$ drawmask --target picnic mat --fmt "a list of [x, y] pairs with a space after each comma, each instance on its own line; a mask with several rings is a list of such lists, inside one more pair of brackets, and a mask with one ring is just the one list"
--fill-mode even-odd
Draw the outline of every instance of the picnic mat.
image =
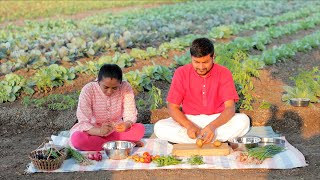
[[[183, 164], [159, 167], [154, 163], [141, 163], [135, 162], [131, 159], [119, 160], [112, 160], [108, 159], [105, 153], [103, 153], [103, 160], [99, 162], [92, 160], [93, 164], [88, 166], [79, 166], [73, 158], [65, 160], [60, 168], [56, 170], [49, 172], [63, 172], [86, 171], [109, 170], [127, 170], [150, 169], [196, 169], [194, 168], [203, 169], [290, 169], [298, 167], [302, 167], [307, 166], [305, 159], [302, 153], [294, 147], [286, 140], [286, 151], [280, 153], [276, 155], [272, 158], [266, 159], [263, 163], [258, 165], [254, 164], [245, 164], [237, 161], [236, 158], [239, 152], [234, 152], [227, 156], [204, 156], [203, 159], [205, 164], [201, 165], [197, 165]], [[170, 155], [173, 147], [169, 142], [158, 139], [142, 139], [146, 146], [138, 148], [134, 148], [132, 154], [141, 154], [146, 151], [153, 155]], [[52, 135], [52, 140], [55, 145], [59, 145], [66, 146], [70, 138], [62, 136], [56, 136]], [[28, 173], [47, 172], [36, 169], [32, 163], [29, 163], [26, 172]], [[186, 163], [187, 156], [182, 160]], [[281, 138], [285, 140], [285, 137], [281, 137]]]

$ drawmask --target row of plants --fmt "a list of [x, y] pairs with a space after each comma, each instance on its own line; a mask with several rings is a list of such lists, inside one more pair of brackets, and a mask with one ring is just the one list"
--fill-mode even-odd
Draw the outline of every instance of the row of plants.
[[[257, 32], [253, 35], [248, 37], [239, 37], [233, 40], [231, 43], [227, 44], [227, 48], [230, 48], [235, 47], [238, 49], [247, 51], [253, 48], [257, 49], [258, 50], [264, 50], [266, 49], [265, 45], [271, 43], [273, 39], [275, 39], [281, 37], [285, 35], [289, 35], [297, 32], [301, 30], [305, 30], [314, 28], [315, 26], [319, 25], [320, 21], [320, 13], [317, 13], [305, 19], [300, 20], [296, 21], [283, 25], [278, 26], [274, 26], [267, 28], [263, 31]], [[266, 63], [270, 65], [270, 61], [269, 63], [266, 58], [263, 58]]]
[[[0, 22], [10, 21], [22, 19], [39, 18], [55, 16], [60, 15], [70, 15], [91, 10], [96, 10], [117, 7], [122, 7], [136, 5], [153, 4], [158, 3], [150, 0], [138, 1], [114, 1], [112, 2], [104, 1], [55, 1], [57, 2], [51, 1], [0, 1], [0, 17]], [[183, 0], [171, 0], [171, 2], [180, 2]]]
[[274, 46], [273, 48], [263, 51], [262, 55], [254, 56], [255, 59], [258, 59], [265, 62], [269, 65], [274, 64], [278, 62], [284, 61], [288, 59], [293, 57], [298, 52], [306, 52], [314, 48], [316, 48], [320, 46], [320, 31], [315, 31], [315, 32], [309, 35], [297, 40], [295, 40], [289, 43], [280, 45], [281, 46]]
[[314, 13], [317, 13], [319, 8], [318, 6], [311, 5], [304, 8], [300, 9], [296, 11], [291, 11], [277, 16], [269, 17], [259, 17], [256, 19], [250, 22], [244, 24], [240, 24], [234, 23], [230, 25], [224, 25], [212, 28], [209, 33], [209, 37], [216, 39], [226, 38], [230, 38], [231, 35], [235, 35], [242, 31], [251, 30], [267, 26], [271, 26], [281, 22], [284, 22], [294, 20], [300, 18], [304, 18], [309, 16]]
[[[148, 47], [145, 51], [137, 48], [132, 49], [129, 56], [127, 53], [121, 54], [117, 52], [113, 59], [111, 56], [105, 56], [101, 57], [98, 61], [89, 61], [84, 65], [78, 61], [78, 66], [75, 67], [76, 72], [80, 72], [80, 73], [92, 71], [97, 71], [97, 67], [99, 67], [104, 63], [117, 63], [121, 67], [127, 67], [131, 66], [134, 59], [149, 59], [155, 56], [161, 55], [166, 58], [168, 57], [167, 52], [172, 49], [178, 50], [182, 50], [186, 47], [189, 46], [192, 40], [201, 36], [191, 35], [193, 34], [185, 36], [184, 38], [176, 38], [167, 43], [164, 43], [160, 45], [159, 49]], [[296, 23], [292, 24], [288, 24], [285, 26], [276, 28], [274, 27], [268, 28], [266, 31], [269, 33], [261, 32], [252, 37], [246, 37], [247, 43], [243, 43], [237, 46], [243, 50], [247, 50], [255, 46], [259, 49], [263, 50], [265, 48], [264, 45], [270, 42], [272, 38], [277, 38], [284, 34], [290, 34], [302, 29], [312, 28], [319, 23], [319, 13], [315, 15], [304, 20], [300, 20]], [[237, 44], [239, 39], [236, 39], [235, 44]], [[245, 41], [241, 38], [240, 42]], [[287, 16], [291, 19], [292, 19], [292, 16]], [[300, 14], [305, 15], [305, 12]], [[299, 15], [294, 17], [300, 17]]]
[[[237, 14], [237, 8], [254, 10], [257, 4], [240, 2], [234, 5], [225, 6], [207, 2], [201, 2], [198, 8], [191, 3], [182, 4], [186, 7], [182, 10], [180, 6], [167, 6], [157, 9], [149, 10], [147, 15], [145, 11], [138, 13], [124, 14], [117, 16], [106, 18], [100, 18], [97, 17], [77, 23], [73, 21], [53, 22], [48, 22], [42, 26], [31, 23], [27, 23], [26, 29], [20, 28], [22, 33], [17, 33], [19, 28], [10, 27], [10, 31], [5, 30], [1, 32], [0, 58], [10, 60], [5, 64], [6, 68], [2, 68], [3, 73], [7, 74], [9, 70], [19, 69], [25, 67], [37, 69], [41, 66], [48, 65], [62, 61], [74, 61], [79, 58], [84, 57], [92, 57], [102, 52], [119, 47], [123, 48], [132, 47], [139, 47], [138, 43], [148, 44], [148, 42], [142, 38], [152, 39], [148, 45], [158, 42], [169, 40], [165, 37], [170, 36], [169, 39], [194, 32], [198, 33], [199, 29], [210, 29], [203, 26], [203, 20], [210, 20], [210, 27], [224, 23], [229, 23], [225, 21], [231, 17], [230, 23], [240, 16], [230, 15], [231, 14]], [[288, 10], [289, 8], [281, 8], [278, 3], [269, 3], [257, 3], [262, 6], [268, 4], [269, 6], [270, 15]], [[156, 53], [154, 49], [149, 50], [147, 55], [136, 55], [147, 59], [150, 55], [159, 54], [166, 56], [165, 52], [170, 46], [164, 43]], [[245, 19], [252, 19], [256, 15], [247, 11]], [[165, 11], [170, 11], [174, 10], [175, 14], [170, 14], [158, 13], [158, 11]], [[146, 21], [145, 25], [137, 26], [138, 22], [142, 22], [141, 19]], [[23, 36], [24, 32], [28, 32], [28, 40]], [[134, 32], [139, 33], [139, 38], [134, 38]], [[179, 23], [182, 27], [175, 27], [174, 23]], [[169, 30], [175, 32], [171, 37]], [[51, 31], [56, 31], [59, 35], [55, 35]], [[138, 48], [132, 52], [139, 52]], [[199, 26], [194, 24], [202, 22]], [[137, 14], [143, 14], [137, 18]], [[144, 30], [140, 28], [148, 28], [150, 29]], [[208, 13], [210, 12], [216, 12], [216, 14]], [[163, 31], [164, 25], [167, 29]], [[99, 19], [98, 22], [92, 20]], [[296, 7], [293, 3], [292, 8]]]
[[[219, 14], [223, 14], [227, 11], [229, 13], [233, 11], [237, 12], [245, 10], [250, 11], [254, 11], [255, 16], [269, 16], [282, 13], [291, 10], [295, 10], [311, 3], [297, 2], [257, 2], [237, 2], [232, 4], [223, 2], [218, 4], [216, 3], [205, 1], [201, 2], [194, 2], [182, 3], [174, 5], [166, 5], [155, 8], [143, 10], [130, 11], [116, 14], [108, 13], [93, 16], [80, 21], [70, 21], [60, 20], [56, 21], [52, 20], [43, 22], [37, 22], [27, 21], [26, 26], [14, 26], [12, 25], [4, 28], [0, 37], [1, 41], [7, 41], [14, 38], [19, 39], [30, 39], [29, 37], [37, 36], [46, 39], [52, 39], [52, 35], [63, 34], [69, 32], [73, 33], [74, 30], [83, 29], [90, 31], [94, 30], [94, 28], [104, 27], [112, 32], [118, 32], [110, 30], [114, 29], [119, 30], [121, 35], [125, 30], [129, 30], [136, 27], [138, 22], [142, 23], [140, 31], [146, 30], [149, 31], [158, 29], [158, 24], [168, 24], [186, 18], [190, 21], [196, 21], [193, 23], [202, 24], [197, 20], [217, 20], [213, 17]], [[243, 22], [243, 16], [249, 13], [243, 13], [244, 15], [238, 15]], [[213, 15], [212, 12], [216, 12]]]
[[[15, 101], [17, 97], [24, 93], [28, 95], [32, 95], [36, 91], [44, 92], [45, 93], [49, 92], [52, 88], [61, 86], [66, 83], [70, 83], [76, 76], [74, 69], [69, 70], [69, 69], [54, 64], [47, 67], [41, 69], [32, 77], [28, 79], [16, 74], [11, 73], [6, 75], [4, 80], [0, 82], [0, 103], [11, 102]], [[136, 71], [132, 71], [125, 73], [124, 77], [136, 90], [141, 91], [145, 89], [149, 91], [153, 89], [152, 81], [159, 80], [163, 80], [171, 82], [172, 72], [169, 68], [164, 66], [155, 65], [153, 66], [147, 66], [142, 69], [142, 72]], [[87, 74], [91, 74], [96, 76], [100, 66], [105, 63], [101, 63], [99, 67], [98, 64], [95, 68], [87, 71]]]
[[[239, 51], [235, 48], [230, 49], [224, 48], [219, 49], [221, 50], [217, 50], [216, 62], [227, 67], [232, 71], [237, 88], [239, 93], [241, 97], [241, 103], [239, 104], [239, 108], [251, 109], [252, 108], [250, 104], [253, 99], [249, 92], [253, 87], [252, 83], [250, 79], [251, 76], [258, 76], [258, 69], [263, 68], [264, 62], [251, 59], [243, 52]], [[149, 66], [143, 68], [142, 72], [138, 71], [131, 71], [125, 74], [125, 78], [133, 87], [135, 89], [139, 91], [148, 90], [148, 91], [153, 90], [150, 96], [158, 97], [158, 101], [156, 98], [152, 101], [160, 103], [159, 97], [159, 93], [161, 97], [161, 91], [154, 89], [150, 79], [157, 80], [165, 80], [169, 82], [171, 81], [172, 74], [172, 70], [166, 67], [160, 66]], [[1, 102], [10, 101], [14, 101], [16, 97], [24, 90], [26, 91], [29, 88], [24, 86], [26, 84], [26, 80], [18, 76], [19, 75], [10, 74], [6, 80], [2, 82], [10, 82], [5, 84], [10, 87], [6, 89], [11, 93], [9, 97], [13, 97], [12, 99], [8, 99]], [[297, 42], [312, 42], [315, 44], [300, 46], [301, 47], [305, 47], [305, 50], [308, 50], [313, 47], [318, 47], [320, 43], [320, 38], [319, 31], [309, 36], [307, 36], [302, 39], [289, 44], [297, 44]], [[190, 60], [188, 60], [189, 54], [187, 53], [181, 57], [184, 57], [185, 61], [177, 61], [175, 65], [183, 65], [190, 62]], [[296, 48], [297, 52], [299, 50]]]
[[[159, 47], [159, 49], [154, 48], [150, 47], [144, 50], [137, 48], [133, 48], [130, 54], [133, 57], [137, 59], [149, 59], [152, 57], [160, 55], [167, 59], [168, 55], [168, 50], [183, 50], [190, 45], [193, 39], [200, 37], [201, 35], [190, 34], [185, 36], [178, 38], [173, 39], [169, 42], [162, 43]], [[264, 26], [269, 26], [277, 23], [295, 19], [305, 17], [317, 11], [317, 7], [312, 6], [312, 7], [305, 8], [301, 10], [296, 14], [292, 12], [286, 13], [282, 15], [274, 17], [268, 18], [262, 18], [257, 21], [255, 20], [251, 22], [247, 23], [243, 25], [237, 24], [237, 32], [249, 29], [253, 30], [251, 29], [262, 27], [262, 22], [265, 22]], [[314, 23], [316, 24], [318, 23], [316, 18], [318, 18], [317, 14], [309, 18], [305, 19], [306, 22], [304, 26], [313, 26], [310, 24]], [[292, 33], [301, 29], [292, 29], [291, 32]], [[282, 36], [278, 32], [277, 37]], [[251, 39], [258, 39], [256, 36]], [[300, 20], [299, 22], [303, 22], [305, 20]], [[309, 27], [303, 27], [305, 29]], [[262, 35], [265, 32], [261, 32]], [[277, 38], [275, 35], [273, 38]], [[210, 36], [211, 31], [208, 35]]]
[[21, 93], [24, 93], [30, 95], [34, 94], [36, 90], [37, 91], [46, 93], [53, 89], [52, 88], [61, 86], [66, 83], [70, 83], [75, 77], [75, 73], [66, 68], [62, 66], [58, 66], [57, 64], [53, 64], [49, 66], [41, 69], [33, 76], [27, 79], [22, 76], [12, 73], [6, 75], [4, 79], [0, 83], [0, 103], [7, 102], [11, 102], [15, 101], [17, 97], [19, 97]]
[[[130, 83], [132, 87], [136, 90], [137, 93], [144, 91], [148, 91], [148, 99], [144, 100], [140, 98], [137, 102], [138, 109], [146, 109], [148, 104], [151, 110], [157, 108], [163, 104], [161, 94], [161, 90], [154, 85], [155, 80], [156, 81], [162, 80], [171, 83], [172, 74], [172, 70], [164, 66], [154, 65], [152, 66], [147, 66], [143, 68], [141, 72], [137, 70], [138, 71], [131, 71], [124, 74], [124, 79]], [[72, 109], [76, 106], [78, 101], [79, 91], [78, 92], [66, 95], [60, 94], [51, 94], [45, 97], [41, 98], [32, 98], [32, 93], [22, 99], [22, 103], [26, 106], [30, 106], [40, 108], [44, 107], [53, 110], [61, 110]], [[22, 88], [26, 87], [26, 83], [22, 84]], [[94, 75], [97, 75], [97, 71], [96, 71]], [[17, 76], [24, 80], [21, 76]], [[19, 95], [18, 93], [15, 95]]]
[[[246, 82], [241, 84], [244, 84], [244, 86], [240, 86], [242, 85], [239, 83], [240, 85], [237, 85], [238, 89], [242, 90], [240, 89], [246, 86], [245, 85], [250, 85], [250, 83], [248, 83], [245, 81], [243, 82]], [[247, 64], [257, 64], [257, 61], [247, 61], [251, 63], [242, 63], [247, 66], [249, 65]], [[63, 83], [64, 81], [59, 80], [57, 81], [60, 82], [56, 84], [60, 85], [62, 81]], [[149, 87], [147, 85], [144, 87], [148, 87], [146, 89], [150, 89], [150, 87], [152, 87], [153, 86], [149, 86]], [[232, 56], [233, 56], [234, 53], [229, 53], [231, 57]], [[250, 98], [249, 97], [245, 98], [248, 99], [248, 103], [250, 101]], [[55, 87], [53, 86], [47, 86], [50, 88]], [[258, 67], [261, 67], [261, 63], [260, 66], [258, 63]], [[143, 84], [150, 84], [148, 83], [141, 83]], [[242, 77], [248, 77], [246, 76], [239, 76]], [[222, 52], [220, 49], [218, 52]], [[232, 69], [232, 67], [228, 67], [231, 69]], [[139, 84], [136, 86], [139, 87]], [[220, 56], [218, 56], [217, 59], [219, 59], [218, 57]], [[45, 90], [44, 88], [41, 89]], [[228, 50], [229, 52], [231, 51], [229, 50]], [[132, 75], [133, 77], [135, 76], [133, 75]], [[245, 103], [245, 104], [249, 104], [247, 103]], [[231, 59], [233, 58], [228, 58]], [[253, 74], [255, 73], [250, 73]], [[224, 60], [223, 62], [225, 62]], [[249, 87], [251, 86], [247, 86]], [[246, 94], [245, 92], [244, 94]], [[246, 108], [248, 108], [247, 106]]]
[[146, 90], [150, 91], [151, 89], [152, 91], [152, 81], [163, 80], [168, 82], [171, 83], [171, 79], [173, 74], [171, 69], [167, 67], [158, 65], [154, 65], [152, 66], [147, 66], [143, 67], [141, 71], [138, 70], [132, 71], [125, 73], [124, 78], [126, 80], [130, 83], [133, 88], [139, 92]]
[[26, 107], [46, 108], [52, 110], [67, 110], [71, 109], [71, 110], [77, 106], [79, 97], [80, 91], [77, 91], [77, 92], [70, 94], [51, 94], [45, 97], [39, 98], [32, 98], [32, 96], [27, 96], [23, 97], [22, 102], [22, 104]]
[[[44, 68], [37, 72], [35, 76], [31, 78], [33, 81], [29, 81], [28, 85], [29, 95], [30, 93], [30, 86], [35, 85], [37, 86], [37, 90], [46, 92], [50, 90], [54, 87], [62, 86], [65, 83], [75, 78], [75, 73], [82, 73], [87, 72], [85, 73], [91, 74], [89, 73], [96, 74], [99, 67], [104, 63], [109, 63], [111, 58], [102, 58], [96, 63], [91, 66], [88, 62], [87, 66], [83, 66], [79, 65], [80, 68], [70, 69], [70, 70], [63, 67], [55, 64], [48, 67]], [[147, 87], [144, 89], [150, 90], [152, 86], [147, 82], [148, 78], [140, 78], [143, 76], [139, 76], [138, 73], [128, 73], [132, 76], [128, 76], [132, 79], [136, 79], [139, 78], [143, 80], [137, 81], [131, 81], [132, 84], [136, 89], [141, 90], [141, 87]], [[240, 91], [246, 99], [243, 104], [242, 108], [250, 108], [248, 104], [250, 104], [251, 99], [250, 95], [246, 93], [242, 93], [243, 92], [248, 91], [251, 87], [251, 83], [246, 81], [240, 82], [240, 78], [238, 85]], [[239, 45], [238, 45], [233, 42], [226, 45], [220, 46], [217, 47], [218, 51], [218, 55], [217, 59], [219, 59], [219, 53], [225, 52], [224, 56], [230, 59], [234, 59], [229, 57], [235, 52], [231, 53], [231, 51], [226, 49], [245, 49]], [[241, 75], [240, 77], [249, 79], [247, 75]], [[230, 48], [233, 44], [236, 48]], [[226, 54], [227, 51], [230, 55], [228, 57]], [[227, 68], [233, 69], [231, 66]], [[248, 72], [252, 75], [254, 73]], [[263, 65], [259, 65], [260, 68]], [[20, 93], [15, 93], [18, 95]], [[186, 60], [189, 58], [185, 58]], [[236, 71], [232, 73], [236, 73]]]

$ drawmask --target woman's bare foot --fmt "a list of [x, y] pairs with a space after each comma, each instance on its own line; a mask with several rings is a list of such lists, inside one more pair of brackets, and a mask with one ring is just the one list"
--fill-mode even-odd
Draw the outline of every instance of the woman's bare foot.
[[136, 147], [143, 147], [144, 145], [145, 144], [141, 141], [138, 141], [134, 142], [136, 145]]

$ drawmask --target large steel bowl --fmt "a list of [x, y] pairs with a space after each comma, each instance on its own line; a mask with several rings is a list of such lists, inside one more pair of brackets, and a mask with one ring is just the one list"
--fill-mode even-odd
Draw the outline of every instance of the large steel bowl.
[[310, 100], [309, 98], [292, 98], [290, 99], [290, 103], [292, 106], [299, 107], [304, 107], [309, 106]]
[[233, 138], [235, 139], [228, 140], [228, 142], [232, 149], [236, 151], [246, 151], [251, 148], [258, 147], [259, 143], [262, 140], [258, 137], [239, 137], [237, 138]]
[[127, 141], [110, 141], [103, 144], [103, 148], [109, 158], [109, 159], [118, 160], [125, 159], [131, 154], [132, 150], [135, 145], [135, 143]]
[[259, 145], [260, 146], [275, 145], [282, 147], [285, 147], [285, 140], [278, 138], [261, 138], [261, 142], [260, 140]]

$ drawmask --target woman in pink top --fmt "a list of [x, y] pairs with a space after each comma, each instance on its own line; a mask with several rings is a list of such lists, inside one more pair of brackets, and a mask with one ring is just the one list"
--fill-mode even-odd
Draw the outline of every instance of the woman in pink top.
[[137, 113], [133, 91], [129, 83], [125, 81], [122, 81], [122, 70], [117, 64], [106, 64], [101, 67], [99, 72], [97, 81], [90, 82], [84, 86], [80, 94], [77, 111], [78, 122], [71, 129], [71, 143], [76, 149], [88, 151], [96, 151], [101, 150], [104, 142], [116, 140], [125, 140], [135, 142], [140, 141], [144, 134], [145, 130], [144, 126], [140, 123], [136, 123], [137, 117]]

